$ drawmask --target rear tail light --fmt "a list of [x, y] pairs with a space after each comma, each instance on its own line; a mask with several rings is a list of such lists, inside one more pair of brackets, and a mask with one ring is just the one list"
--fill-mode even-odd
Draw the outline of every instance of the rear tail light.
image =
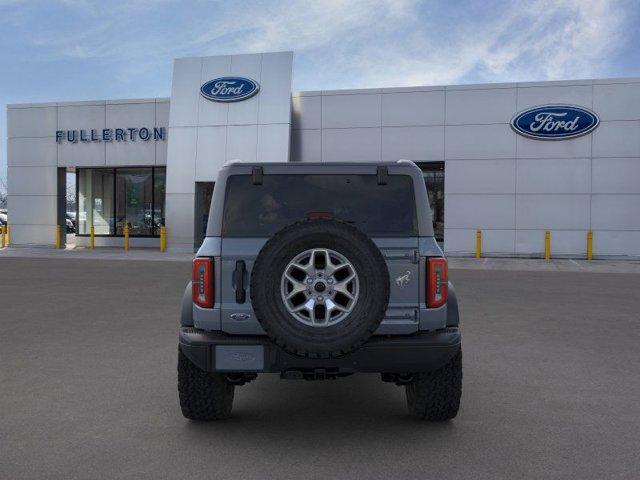
[[437, 308], [443, 305], [447, 302], [448, 290], [448, 269], [447, 260], [444, 258], [427, 258], [427, 308]]
[[211, 308], [214, 304], [214, 264], [212, 258], [197, 257], [193, 260], [192, 277], [192, 299], [195, 304], [203, 308]]

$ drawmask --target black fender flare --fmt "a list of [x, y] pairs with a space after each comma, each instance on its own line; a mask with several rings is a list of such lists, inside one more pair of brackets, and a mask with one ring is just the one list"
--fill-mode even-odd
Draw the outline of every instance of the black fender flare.
[[193, 326], [193, 312], [192, 289], [192, 282], [190, 282], [186, 285], [183, 297], [181, 307], [181, 314], [180, 325], [188, 327]]
[[447, 326], [452, 327], [459, 326], [459, 313], [457, 297], [454, 286], [451, 282], [448, 282], [447, 312]]

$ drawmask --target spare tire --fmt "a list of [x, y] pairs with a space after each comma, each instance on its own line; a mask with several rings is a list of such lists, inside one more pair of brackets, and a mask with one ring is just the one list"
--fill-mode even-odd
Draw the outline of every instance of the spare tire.
[[270, 338], [286, 351], [303, 357], [320, 358], [338, 357], [353, 351], [362, 345], [377, 329], [385, 314], [389, 296], [389, 274], [384, 258], [374, 243], [358, 229], [344, 222], [323, 219], [302, 221], [285, 228], [273, 236], [259, 252], [251, 274], [251, 300], [256, 317]]

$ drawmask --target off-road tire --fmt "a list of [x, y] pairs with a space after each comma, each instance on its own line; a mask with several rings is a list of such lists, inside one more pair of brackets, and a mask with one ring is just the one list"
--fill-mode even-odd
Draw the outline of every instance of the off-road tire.
[[413, 382], [406, 385], [406, 396], [409, 413], [418, 418], [430, 421], [444, 421], [452, 419], [458, 414], [462, 389], [462, 354], [461, 349], [446, 365], [432, 372], [417, 373]]
[[206, 372], [200, 369], [189, 360], [179, 348], [178, 359], [178, 388], [180, 404], [183, 416], [189, 419], [199, 421], [205, 421], [223, 419], [229, 417], [232, 409], [234, 394], [234, 385], [228, 382], [223, 374]]
[[[355, 227], [337, 220], [318, 219], [298, 222], [281, 230], [272, 237], [259, 252], [252, 270], [250, 287], [252, 306], [258, 320], [272, 341], [288, 352], [299, 356], [311, 358], [329, 358], [340, 357], [357, 349], [367, 341], [379, 326], [386, 312], [389, 296], [389, 274], [384, 257], [370, 238]], [[359, 295], [357, 303], [347, 317], [338, 323], [321, 328], [303, 324], [288, 312], [281, 297], [281, 278], [288, 263], [297, 255], [311, 248], [326, 248], [334, 250], [344, 256], [352, 263], [359, 278]]]

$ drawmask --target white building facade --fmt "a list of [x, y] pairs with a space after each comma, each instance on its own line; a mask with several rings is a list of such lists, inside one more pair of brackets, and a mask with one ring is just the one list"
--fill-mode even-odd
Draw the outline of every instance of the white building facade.
[[[539, 256], [544, 250], [544, 232], [551, 231], [552, 255], [582, 258], [586, 253], [588, 232], [592, 232], [595, 257], [640, 257], [640, 78], [304, 92], [291, 92], [293, 53], [272, 53], [179, 59], [174, 62], [171, 98], [155, 99], [8, 105], [8, 213], [13, 245], [54, 245], [56, 225], [64, 225], [65, 174], [69, 171], [77, 172], [77, 244], [87, 245], [90, 226], [94, 227], [97, 245], [121, 246], [124, 225], [129, 228], [132, 246], [158, 246], [159, 226], [167, 225], [169, 249], [191, 251], [199, 245], [203, 235], [210, 200], [219, 168], [226, 162], [310, 162], [414, 160], [423, 170], [430, 194], [437, 235], [450, 255], [469, 255], [475, 250], [476, 230], [481, 230], [484, 255]], [[511, 123], [519, 114], [538, 107], [571, 109], [552, 118], [569, 119], [583, 111], [597, 119], [582, 136], [569, 132], [577, 126], [565, 120], [558, 126], [571, 134], [565, 139], [536, 138], [516, 132]], [[205, 86], [221, 79], [236, 87], [246, 80], [257, 87], [241, 99], [209, 98]]]

